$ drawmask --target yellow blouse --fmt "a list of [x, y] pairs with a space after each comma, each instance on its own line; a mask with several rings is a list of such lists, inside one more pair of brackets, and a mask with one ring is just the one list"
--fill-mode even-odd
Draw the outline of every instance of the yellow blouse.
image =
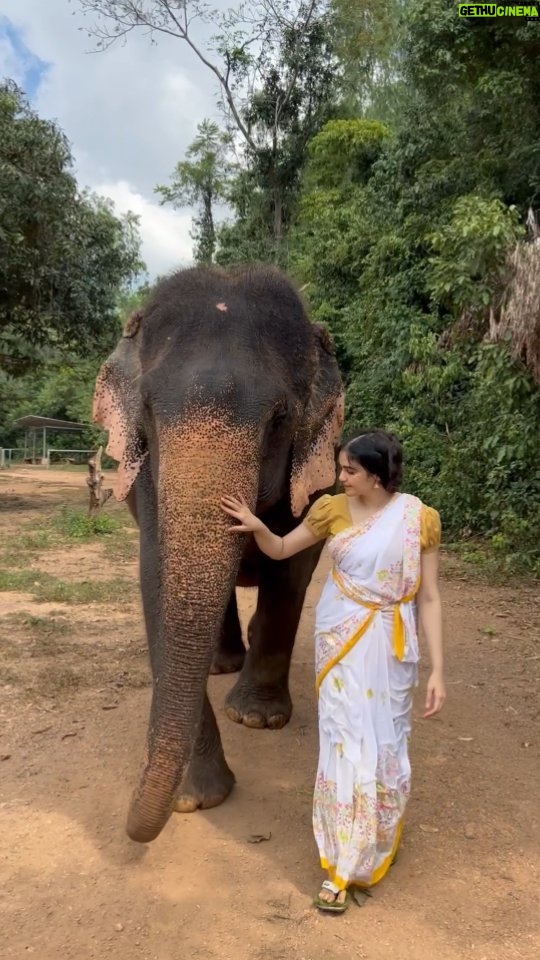
[[[326, 539], [334, 536], [352, 525], [352, 519], [349, 511], [347, 495], [343, 494], [333, 495], [323, 495], [313, 504], [303, 521], [317, 539]], [[441, 540], [441, 523], [439, 513], [434, 509], [423, 504], [421, 512], [421, 551], [433, 550], [439, 547]]]

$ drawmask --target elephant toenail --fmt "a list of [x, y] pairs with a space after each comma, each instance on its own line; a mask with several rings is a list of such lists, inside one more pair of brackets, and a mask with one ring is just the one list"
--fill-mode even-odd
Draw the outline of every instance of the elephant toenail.
[[247, 714], [243, 718], [243, 723], [248, 727], [258, 729], [263, 729], [266, 725], [265, 718], [261, 714], [252, 712]]
[[283, 715], [276, 715], [268, 718], [267, 724], [269, 728], [274, 730], [281, 729], [285, 726], [287, 722], [287, 718]]
[[240, 712], [236, 708], [232, 706], [228, 706], [226, 709], [226, 713], [229, 719], [237, 723], [241, 723], [243, 718]]

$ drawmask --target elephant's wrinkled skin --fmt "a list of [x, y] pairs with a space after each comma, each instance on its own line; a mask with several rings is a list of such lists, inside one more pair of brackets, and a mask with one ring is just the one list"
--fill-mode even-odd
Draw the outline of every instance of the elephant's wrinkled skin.
[[[320, 554], [320, 545], [280, 564], [261, 556], [253, 539], [227, 531], [231, 521], [219, 507], [224, 493], [243, 494], [277, 533], [284, 534], [296, 525], [315, 495], [334, 486], [335, 450], [343, 420], [342, 387], [331, 341], [323, 329], [309, 323], [297, 292], [279, 272], [271, 268], [240, 268], [229, 271], [200, 267], [175, 274], [159, 283], [145, 309], [131, 316], [119, 345], [99, 372], [94, 399], [94, 419], [109, 431], [108, 451], [118, 462], [117, 497], [126, 500], [140, 527], [140, 580], [154, 685], [145, 760], [128, 816], [128, 834], [143, 843], [157, 837], [174, 807], [184, 811], [220, 804], [232, 789], [234, 778], [226, 763], [215, 718], [205, 690], [209, 672], [242, 671], [226, 702], [230, 718], [254, 727], [282, 727], [291, 715], [288, 676], [291, 655], [306, 588]], [[249, 628], [247, 654], [242, 643], [234, 590], [235, 584], [259, 584], [258, 606]]]

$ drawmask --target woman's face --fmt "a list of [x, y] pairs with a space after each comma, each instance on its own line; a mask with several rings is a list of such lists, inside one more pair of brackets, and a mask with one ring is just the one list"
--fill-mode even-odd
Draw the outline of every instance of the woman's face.
[[349, 458], [345, 451], [341, 451], [339, 455], [339, 468], [338, 479], [342, 484], [346, 495], [352, 497], [362, 497], [368, 495], [379, 483], [377, 477], [367, 471], [357, 462]]

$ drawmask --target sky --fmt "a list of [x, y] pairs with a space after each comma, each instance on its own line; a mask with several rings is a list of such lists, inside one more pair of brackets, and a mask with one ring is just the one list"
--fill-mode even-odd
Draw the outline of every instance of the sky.
[[160, 37], [156, 46], [138, 30], [132, 33], [125, 44], [117, 43], [104, 53], [95, 53], [95, 41], [84, 31], [89, 19], [84, 17], [76, 0], [0, 0], [0, 77], [11, 77], [22, 87], [39, 116], [56, 121], [70, 140], [78, 183], [112, 199], [118, 214], [131, 210], [139, 216], [142, 251], [150, 279], [191, 261], [193, 243], [190, 236], [192, 210], [161, 206], [153, 188], [168, 182], [175, 165], [195, 137], [197, 124], [207, 117], [219, 119], [217, 82], [180, 39]]

